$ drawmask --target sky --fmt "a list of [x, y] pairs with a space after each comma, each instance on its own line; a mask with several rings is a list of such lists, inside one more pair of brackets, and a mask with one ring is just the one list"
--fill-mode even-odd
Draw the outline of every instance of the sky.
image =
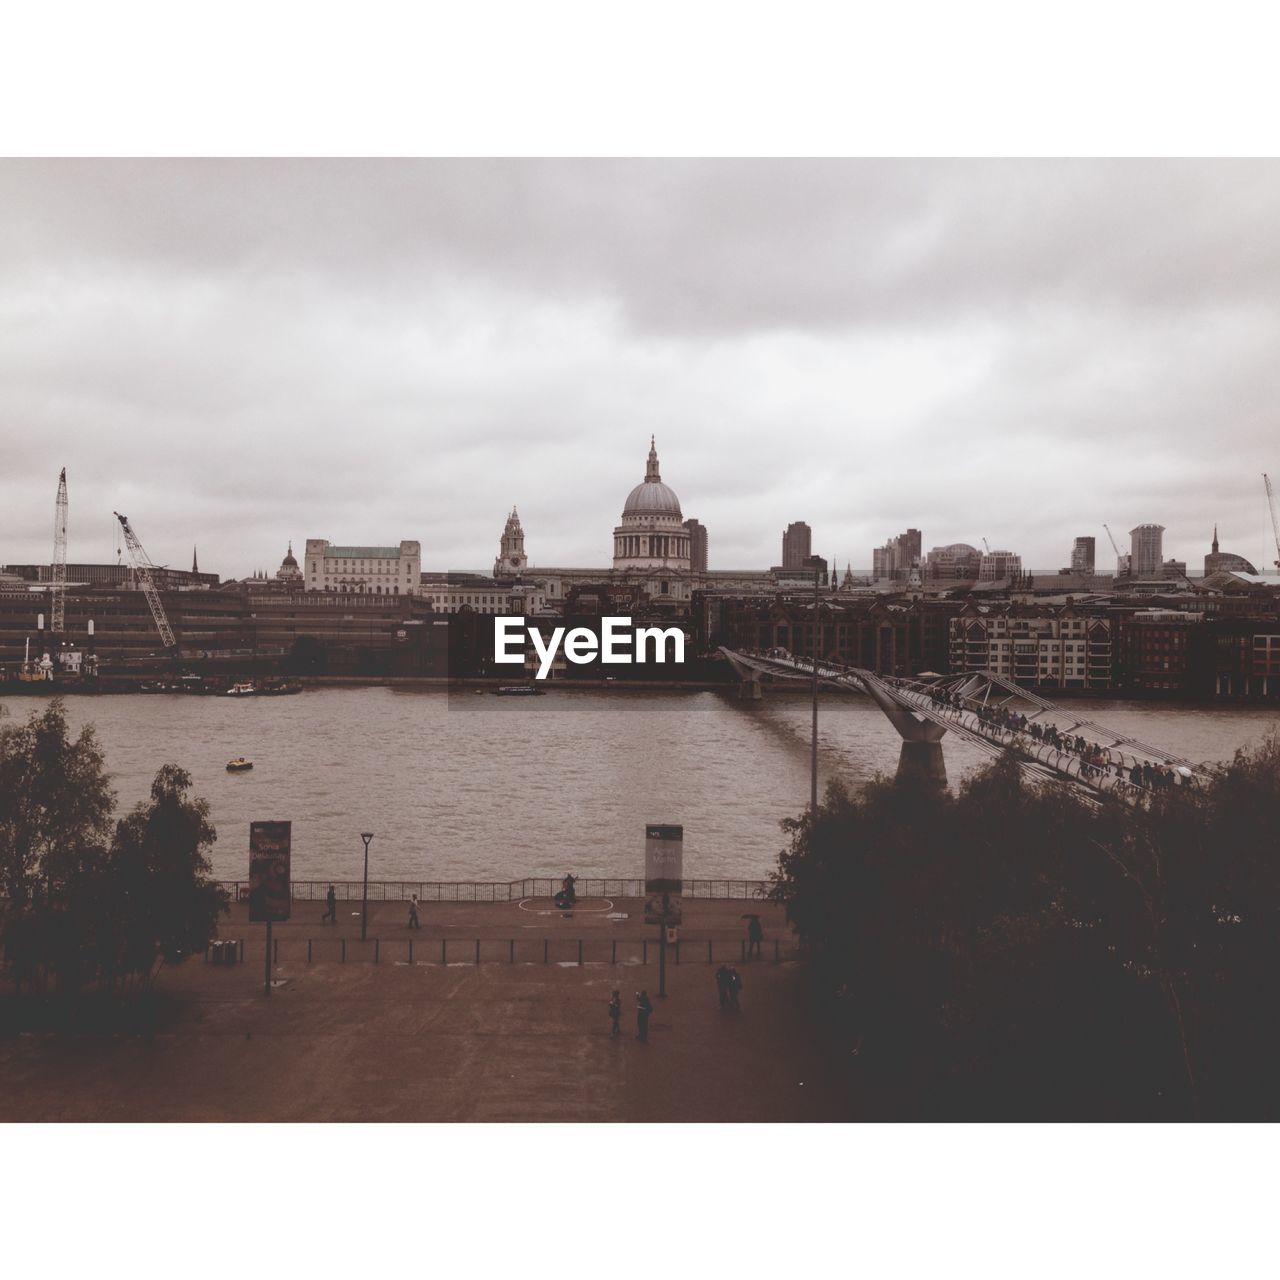
[[508, 509], [518, 505], [533, 566], [607, 566], [621, 509], [655, 435], [664, 479], [709, 531], [711, 569], [764, 568], [779, 562], [783, 527], [807, 520], [819, 555], [869, 569], [872, 547], [913, 525], [927, 548], [958, 541], [1016, 550], [1028, 569], [1065, 566], [1074, 536], [1095, 535], [1100, 568], [1114, 567], [1104, 521], [1128, 549], [1127, 530], [1144, 521], [1166, 525], [1165, 552], [1200, 567], [1216, 521], [1222, 545], [1268, 570], [1276, 556], [1260, 473], [1280, 474], [1280, 163], [1265, 161], [8, 161], [0, 162], [0, 564], [49, 560], [58, 472], [68, 468], [70, 561], [114, 561], [113, 509], [127, 514], [155, 563], [187, 568], [198, 544], [201, 567], [231, 578], [278, 566], [290, 539], [368, 545], [420, 539], [425, 569], [491, 567]]

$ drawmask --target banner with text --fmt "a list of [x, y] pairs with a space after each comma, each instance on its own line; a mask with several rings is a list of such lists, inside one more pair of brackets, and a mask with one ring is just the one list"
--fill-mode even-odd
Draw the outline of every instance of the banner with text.
[[283, 922], [291, 917], [291, 821], [255, 821], [250, 824], [250, 869], [249, 918], [251, 922]]
[[681, 916], [681, 902], [683, 871], [683, 826], [676, 824], [647, 824], [645, 830], [645, 923], [679, 924]]

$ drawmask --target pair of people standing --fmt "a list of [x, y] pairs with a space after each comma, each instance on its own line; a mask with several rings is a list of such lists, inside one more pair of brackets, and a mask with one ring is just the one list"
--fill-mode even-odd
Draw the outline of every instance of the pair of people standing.
[[719, 999], [719, 1006], [722, 1011], [740, 1010], [740, 993], [742, 989], [742, 980], [734, 966], [722, 964], [716, 972], [715, 977]]
[[[646, 989], [636, 993], [637, 1009], [637, 1039], [647, 1044], [649, 1019], [654, 1009]], [[620, 1023], [622, 1012], [622, 1004], [620, 991], [615, 989], [611, 995], [608, 1008], [608, 1012], [611, 1023], [611, 1038], [621, 1034]]]

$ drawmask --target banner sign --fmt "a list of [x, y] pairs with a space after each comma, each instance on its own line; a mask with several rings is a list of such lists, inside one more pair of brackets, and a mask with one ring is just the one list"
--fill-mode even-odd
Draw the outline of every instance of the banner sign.
[[250, 867], [249, 918], [251, 922], [281, 922], [290, 919], [291, 903], [291, 821], [257, 821], [250, 824]]
[[645, 923], [678, 923], [681, 916], [680, 896], [682, 892], [683, 866], [683, 826], [676, 824], [647, 824], [645, 830]]

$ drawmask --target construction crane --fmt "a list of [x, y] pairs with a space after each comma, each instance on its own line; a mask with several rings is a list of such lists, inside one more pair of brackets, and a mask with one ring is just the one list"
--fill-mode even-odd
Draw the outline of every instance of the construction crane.
[[174, 656], [178, 655], [178, 646], [163, 607], [161, 598], [151, 573], [156, 569], [125, 516], [116, 511], [115, 515], [119, 523], [137, 580], [145, 596], [166, 652]]
[[982, 537], [982, 541], [987, 555], [990, 556], [991, 553], [988, 541], [985, 537]]
[[60, 474], [55, 507], [54, 547], [51, 569], [51, 588], [50, 633], [61, 634], [65, 629], [65, 604], [67, 569], [68, 500], [65, 467]]
[[1280, 519], [1277, 515], [1277, 506], [1276, 499], [1272, 484], [1267, 474], [1263, 472], [1263, 476], [1276, 548], [1277, 557], [1274, 563], [1277, 570], [1280, 571]]

